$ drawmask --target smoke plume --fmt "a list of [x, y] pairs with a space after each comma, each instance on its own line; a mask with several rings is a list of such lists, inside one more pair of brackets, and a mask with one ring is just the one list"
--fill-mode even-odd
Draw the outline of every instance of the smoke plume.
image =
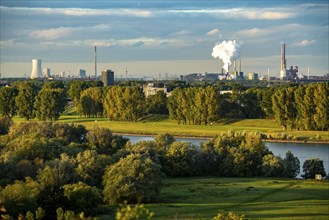
[[238, 57], [239, 59], [240, 51], [240, 45], [235, 42], [235, 40], [231, 41], [223, 41], [222, 43], [218, 44], [213, 47], [213, 51], [211, 55], [215, 58], [218, 58], [223, 61], [224, 64], [223, 67], [226, 71], [227, 73], [229, 67], [232, 63], [232, 61], [237, 59]]

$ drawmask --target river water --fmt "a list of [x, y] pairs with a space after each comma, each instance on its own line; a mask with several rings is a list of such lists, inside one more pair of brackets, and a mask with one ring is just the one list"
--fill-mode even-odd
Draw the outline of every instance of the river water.
[[[279, 156], [284, 159], [286, 152], [290, 150], [296, 158], [297, 156], [300, 161], [300, 165], [301, 169], [300, 173], [297, 177], [301, 177], [302, 171], [302, 167], [305, 160], [309, 158], [319, 158], [323, 161], [326, 173], [327, 175], [329, 172], [329, 144], [322, 144], [300, 143], [279, 143], [265, 142], [265, 144], [268, 148], [274, 155]], [[124, 135], [124, 137], [129, 138], [132, 143], [135, 143], [139, 141], [149, 141], [154, 140], [154, 136]], [[200, 143], [208, 141], [207, 139], [195, 138], [176, 138], [176, 141], [188, 142], [194, 145], [200, 146]]]

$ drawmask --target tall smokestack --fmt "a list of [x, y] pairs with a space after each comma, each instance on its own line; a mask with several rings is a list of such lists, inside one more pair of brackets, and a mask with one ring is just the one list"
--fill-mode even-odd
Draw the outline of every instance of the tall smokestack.
[[285, 80], [287, 77], [286, 62], [285, 51], [285, 45], [283, 42], [281, 45], [281, 63], [280, 78], [283, 80]]
[[285, 49], [285, 45], [284, 42], [281, 46], [281, 70], [286, 70], [286, 64]]
[[239, 75], [241, 72], [241, 59], [239, 59], [239, 64], [238, 69]]
[[97, 56], [96, 45], [94, 48], [94, 58], [95, 72], [95, 81], [97, 78]]
[[236, 72], [236, 60], [234, 60], [234, 72]]

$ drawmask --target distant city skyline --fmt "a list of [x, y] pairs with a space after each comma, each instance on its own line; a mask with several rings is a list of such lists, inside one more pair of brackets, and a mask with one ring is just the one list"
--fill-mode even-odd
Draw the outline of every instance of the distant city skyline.
[[223, 63], [217, 59], [212, 58], [211, 53], [214, 45], [224, 40], [236, 40], [241, 46], [242, 71], [246, 73], [251, 72], [266, 74], [269, 67], [271, 76], [280, 76], [280, 58], [281, 42], [286, 44], [287, 68], [297, 65], [305, 76], [309, 66], [311, 75], [323, 75], [329, 72], [328, 55], [329, 28], [328, 17], [329, 1], [306, 1], [300, 0], [280, 1], [155, 1], [82, 1], [15, 1], [3, 0], [0, 4], [1, 19], [0, 34], [1, 53], [0, 57], [1, 77], [15, 77], [30, 76], [32, 67], [32, 59], [42, 59], [42, 69], [50, 68], [52, 74], [63, 72], [78, 77], [78, 68], [85, 69], [88, 75], [94, 76], [94, 46], [97, 46], [98, 75], [105, 69], [113, 69], [116, 78], [125, 77], [127, 68], [129, 76], [158, 78], [167, 74], [182, 75], [197, 72], [220, 72]]

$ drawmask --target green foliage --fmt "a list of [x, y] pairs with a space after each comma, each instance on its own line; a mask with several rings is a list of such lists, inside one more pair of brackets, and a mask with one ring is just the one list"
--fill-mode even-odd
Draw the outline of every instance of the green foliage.
[[329, 82], [325, 82], [325, 83], [318, 84], [317, 87], [314, 92], [314, 103], [316, 104], [314, 117], [314, 121], [318, 130], [328, 130], [329, 128]]
[[139, 154], [131, 154], [121, 160], [115, 164], [107, 167], [105, 173], [103, 177], [103, 183], [104, 187], [103, 192], [104, 196], [104, 200], [110, 204], [117, 204], [128, 200], [128, 203], [139, 202], [149, 202], [155, 199], [159, 192], [161, 181], [161, 169], [159, 165], [152, 161], [149, 157], [143, 156]]
[[168, 99], [167, 105], [169, 112], [170, 118], [174, 119], [179, 123], [187, 124], [185, 123], [192, 124], [200, 125], [202, 124], [206, 125], [214, 121], [217, 117], [219, 106], [218, 99], [216, 91], [213, 87], [209, 86], [205, 88], [192, 88], [192, 87], [184, 89], [176, 88]]
[[26, 120], [33, 119], [35, 116], [35, 111], [34, 106], [35, 98], [38, 93], [38, 91], [36, 85], [30, 82], [27, 81], [20, 84], [19, 85], [18, 89], [19, 89], [18, 95], [16, 98], [16, 103], [19, 116], [28, 119]]
[[297, 115], [297, 111], [295, 105], [295, 99], [294, 90], [296, 90], [292, 87], [288, 87], [284, 88], [280, 88], [272, 95], [273, 110], [275, 118], [279, 123], [281, 125], [286, 129], [289, 127], [292, 129], [295, 128], [295, 123]]
[[174, 177], [194, 176], [198, 174], [200, 170], [199, 158], [199, 154], [197, 149], [189, 144], [190, 143], [178, 142], [173, 142], [168, 149], [165, 154], [164, 171], [167, 175]]
[[4, 115], [2, 116], [7, 116], [12, 117], [15, 115], [16, 115], [17, 110], [17, 106], [15, 100], [18, 94], [18, 92], [17, 88], [13, 87], [1, 87], [0, 90], [0, 114]]
[[262, 172], [265, 177], [278, 177], [282, 175], [283, 169], [283, 163], [281, 158], [277, 156], [275, 156], [271, 154], [268, 154], [264, 156], [262, 162]]
[[201, 145], [202, 166], [202, 170], [208, 174], [223, 176], [257, 176], [261, 175], [261, 168], [263, 156], [269, 153], [267, 148], [261, 142], [261, 135], [257, 133], [248, 133], [244, 132], [242, 133], [230, 131], [226, 134], [218, 135], [209, 141]]
[[40, 91], [36, 97], [36, 101], [34, 103], [34, 107], [36, 110], [36, 116], [39, 120], [43, 120], [44, 121], [48, 119], [49, 120], [58, 120], [60, 114], [64, 111], [66, 103], [66, 99], [65, 95], [64, 90], [59, 88], [55, 89], [45, 89], [48, 88], [44, 86], [42, 90]]
[[167, 97], [165, 93], [163, 91], [159, 91], [154, 95], [149, 96], [146, 100], [146, 105], [147, 109], [146, 111], [150, 114], [168, 114], [168, 110], [166, 106], [167, 101]]
[[113, 86], [115, 87], [110, 87], [107, 91], [103, 102], [104, 104], [105, 115], [111, 120], [128, 121], [136, 121], [145, 114], [145, 97], [141, 90], [137, 87], [125, 87]]
[[9, 131], [9, 129], [12, 124], [12, 118], [7, 116], [1, 116], [0, 119], [0, 135], [3, 135], [8, 133]]
[[227, 212], [223, 210], [220, 210], [218, 214], [212, 219], [215, 220], [245, 220], [249, 219], [244, 216], [246, 215], [240, 215], [235, 213], [231, 211]]
[[324, 178], [326, 175], [326, 174], [323, 163], [323, 160], [321, 160], [318, 158], [310, 158], [306, 160], [305, 161], [303, 165], [303, 170], [304, 174], [302, 174], [302, 177], [306, 179], [315, 178], [315, 175], [318, 174], [322, 175]]
[[118, 220], [137, 220], [141, 218], [144, 219], [151, 219], [154, 214], [154, 213], [149, 210], [150, 209], [145, 208], [143, 204], [138, 204], [133, 206], [126, 203], [122, 203], [116, 213], [115, 219]]
[[286, 151], [286, 156], [283, 161], [283, 176], [286, 177], [291, 178], [295, 178], [300, 172], [300, 162], [298, 158], [293, 155], [289, 150], [287, 153]]
[[3, 204], [8, 214], [12, 216], [17, 217], [21, 213], [26, 213], [30, 210], [35, 210], [37, 207], [37, 198], [39, 194], [39, 184], [35, 181], [28, 177], [26, 177], [25, 181], [15, 181], [15, 183], [7, 185], [0, 193], [0, 204]]
[[309, 84], [305, 86], [301, 85], [297, 87], [285, 87], [277, 89], [272, 98], [273, 106], [273, 110], [275, 114], [275, 119], [285, 128], [290, 127], [291, 129], [295, 128], [307, 130], [327, 130], [329, 127], [329, 111], [328, 113], [329, 105], [329, 85], [328, 81], [323, 83]]
[[76, 172], [80, 179], [86, 183], [90, 185], [94, 185], [100, 187], [101, 185], [102, 177], [104, 173], [104, 171], [107, 165], [109, 165], [111, 161], [109, 156], [101, 154], [98, 154], [96, 151], [92, 150], [86, 150], [77, 154], [75, 161], [76, 163]]
[[80, 97], [79, 108], [78, 106], [79, 113], [87, 117], [102, 117], [103, 113], [103, 92], [101, 88], [96, 87], [92, 87], [87, 89], [86, 89], [81, 92]]
[[175, 138], [171, 134], [165, 133], [158, 133], [154, 138], [154, 140], [157, 146], [159, 152], [163, 152], [167, 150], [172, 143], [175, 142]]
[[86, 184], [82, 182], [77, 182], [79, 183], [72, 184], [68, 184], [63, 186], [64, 190], [64, 196], [66, 197], [67, 201], [67, 208], [76, 212], [81, 213], [79, 212], [84, 212], [88, 215], [92, 214], [92, 210], [96, 207], [101, 204], [102, 200], [102, 197], [99, 190], [94, 185], [93, 187]]
[[96, 147], [98, 153], [103, 154], [111, 155], [113, 154], [120, 149], [122, 149], [126, 143], [127, 143], [128, 139], [116, 135], [112, 135], [110, 129], [106, 128], [94, 127], [94, 129], [88, 131], [88, 133], [87, 138], [89, 143], [92, 147]]

